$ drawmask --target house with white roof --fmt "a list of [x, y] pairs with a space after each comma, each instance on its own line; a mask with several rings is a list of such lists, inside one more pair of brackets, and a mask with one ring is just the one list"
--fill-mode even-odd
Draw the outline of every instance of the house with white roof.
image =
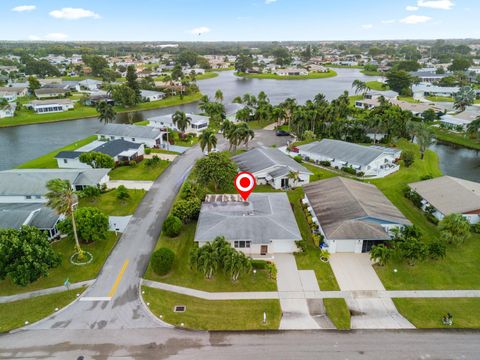
[[103, 141], [120, 139], [139, 144], [143, 144], [148, 147], [153, 148], [160, 148], [163, 142], [162, 137], [163, 133], [158, 128], [154, 128], [147, 126], [143, 126], [119, 124], [107, 124], [97, 131], [97, 135], [98, 139]]
[[318, 163], [325, 161], [330, 162], [331, 166], [337, 168], [349, 167], [354, 169], [358, 172], [362, 172], [364, 176], [379, 177], [383, 177], [399, 170], [399, 166], [396, 162], [398, 159], [398, 153], [393, 154], [392, 152], [382, 150], [378, 148], [365, 146], [333, 139], [325, 139], [296, 147], [299, 153], [292, 153], [292, 155], [299, 155], [306, 160]]
[[150, 102], [157, 101], [162, 99], [166, 96], [164, 92], [148, 90], [141, 90], [141, 96], [143, 100], [143, 101]]
[[64, 112], [74, 108], [74, 104], [72, 100], [68, 99], [53, 99], [49, 100], [34, 100], [24, 106], [34, 111], [39, 114], [45, 114], [57, 112]]
[[99, 90], [102, 84], [102, 81], [100, 81], [92, 79], [86, 79], [79, 82], [79, 85], [81, 89], [86, 89], [86, 90], [95, 92]]
[[298, 250], [295, 242], [302, 239], [296, 220], [286, 193], [279, 192], [273, 193], [252, 193], [246, 202], [237, 194], [216, 195], [218, 194], [207, 195], [201, 207], [200, 213], [195, 234], [194, 241], [200, 246], [212, 241], [219, 236], [223, 236], [236, 249], [250, 256], [271, 256], [276, 253], [292, 253]]
[[470, 123], [475, 120], [480, 116], [480, 109], [473, 106], [469, 106], [465, 111], [457, 113], [450, 114], [448, 113], [441, 116], [439, 120], [440, 124], [449, 129], [465, 131]]
[[275, 70], [275, 74], [281, 76], [303, 76], [308, 75], [308, 70], [301, 68], [279, 68]]
[[9, 117], [13, 117], [15, 116], [16, 106], [17, 106], [16, 103], [9, 103], [3, 106], [0, 105], [0, 119]]
[[[187, 133], [199, 133], [207, 128], [209, 124], [209, 116], [198, 115], [187, 113], [186, 116], [190, 119], [190, 123], [185, 131]], [[164, 115], [148, 118], [149, 124], [148, 126], [153, 127], [159, 129], [171, 129], [176, 131], [180, 131], [173, 120], [173, 114], [167, 114], [169, 115]]]
[[[259, 147], [235, 156], [232, 159], [238, 166], [240, 170], [252, 173], [255, 177], [258, 184], [268, 184], [277, 189], [282, 189], [296, 187], [309, 183], [311, 172], [303, 166], [278, 149], [265, 147]], [[297, 175], [296, 179], [292, 177], [292, 173]]]
[[429, 96], [440, 96], [451, 97], [459, 91], [459, 87], [443, 87], [434, 85], [427, 83], [421, 83], [412, 85], [412, 91], [414, 95], [414, 98]]

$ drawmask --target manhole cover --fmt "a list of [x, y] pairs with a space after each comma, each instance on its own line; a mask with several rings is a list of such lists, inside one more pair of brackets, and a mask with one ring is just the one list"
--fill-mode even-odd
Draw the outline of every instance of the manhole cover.
[[176, 305], [174, 308], [174, 312], [185, 312], [186, 310], [186, 306], [182, 305]]

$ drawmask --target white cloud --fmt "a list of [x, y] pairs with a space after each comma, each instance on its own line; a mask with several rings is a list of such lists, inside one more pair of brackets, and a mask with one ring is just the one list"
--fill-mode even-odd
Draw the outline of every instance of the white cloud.
[[62, 41], [67, 39], [68, 37], [69, 36], [63, 33], [51, 33], [44, 35], [40, 36], [36, 35], [29, 35], [28, 38], [29, 40], [34, 41]]
[[407, 6], [406, 5], [406, 10], [409, 11], [416, 11], [420, 8], [418, 6], [414, 6], [411, 5]]
[[36, 6], [34, 5], [20, 5], [22, 6], [17, 6], [11, 9], [12, 11], [19, 12], [32, 11], [36, 9]]
[[29, 35], [28, 38], [29, 40], [36, 41], [41, 40], [41, 37], [36, 35]]
[[432, 18], [428, 16], [418, 15], [410, 15], [400, 20], [400, 23], [409, 24], [416, 24], [425, 23], [431, 20]]
[[268, 4], [266, 5], [273, 3], [277, 1], [278, 0], [265, 0], [265, 4]]
[[81, 8], [63, 8], [59, 10], [54, 10], [49, 13], [52, 17], [60, 19], [75, 20], [83, 18], [90, 18], [99, 19], [100, 15], [90, 10], [88, 10]]
[[454, 4], [453, 0], [418, 0], [417, 5], [419, 7], [429, 8], [436, 9], [450, 10], [454, 5]]
[[373, 24], [365, 24], [361, 26], [363, 27], [361, 28], [365, 29], [369, 29], [373, 28]]
[[390, 19], [386, 20], [382, 20], [381, 23], [384, 24], [391, 24], [396, 22], [397, 21], [393, 19]]
[[201, 35], [210, 32], [211, 30], [210, 28], [203, 26], [199, 27], [198, 27], [191, 30], [190, 33], [194, 34], [195, 35]]

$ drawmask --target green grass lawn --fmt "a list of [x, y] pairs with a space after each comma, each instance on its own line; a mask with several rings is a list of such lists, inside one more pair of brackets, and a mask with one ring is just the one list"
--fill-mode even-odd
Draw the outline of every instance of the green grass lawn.
[[369, 89], [377, 91], [384, 91], [389, 90], [389, 89], [388, 85], [378, 81], [368, 81], [370, 82], [366, 82], [366, 85]]
[[426, 99], [433, 102], [453, 102], [453, 98], [452, 97], [440, 96], [425, 96], [425, 100]]
[[[398, 298], [393, 300], [399, 312], [418, 328], [480, 328], [480, 299], [476, 298]], [[446, 326], [442, 324], [442, 319], [448, 312], [452, 314], [453, 318], [453, 326]]]
[[220, 271], [210, 280], [206, 279], [201, 273], [192, 271], [189, 266], [188, 262], [190, 251], [194, 245], [194, 237], [196, 226], [196, 221], [183, 226], [180, 236], [175, 238], [171, 238], [162, 233], [157, 244], [156, 248], [165, 247], [172, 249], [175, 253], [175, 259], [172, 271], [165, 276], [160, 276], [155, 273], [150, 265], [145, 273], [144, 278], [152, 280], [211, 292], [234, 291], [274, 291], [277, 289], [275, 280], [269, 278], [268, 274], [264, 271], [257, 271], [255, 275], [253, 273], [242, 275], [238, 281], [234, 283], [231, 279]]
[[189, 140], [185, 139], [185, 140], [180, 139], [180, 134], [177, 132], [175, 132], [174, 135], [174, 145], [187, 147], [191, 147], [197, 144], [199, 140], [199, 139], [197, 136], [193, 137]]
[[420, 101], [413, 98], [414, 97], [406, 96], [398, 96], [398, 100], [407, 102], [412, 103], [420, 103]]
[[310, 182], [312, 182], [329, 178], [337, 176], [339, 176], [333, 172], [323, 169], [308, 163], [309, 162], [303, 162], [305, 163], [300, 164], [306, 168], [314, 174], [310, 176]]
[[258, 74], [238, 73], [234, 74], [241, 77], [250, 78], [264, 79], [285, 80], [299, 80], [316, 79], [329, 78], [337, 75], [336, 71], [330, 70], [325, 73], [321, 73], [313, 72], [306, 75], [285, 76], [281, 76], [276, 74]]
[[219, 72], [226, 71], [230, 71], [235, 70], [235, 67], [233, 66], [231, 66], [227, 68], [216, 69], [212, 69], [209, 71]]
[[[154, 314], [158, 316], [162, 315], [162, 319], [168, 323], [179, 326], [183, 323], [184, 328], [199, 330], [273, 330], [278, 329], [282, 315], [279, 300], [255, 300], [211, 301], [143, 286], [142, 289], [144, 292], [144, 301], [150, 304], [149, 308]], [[182, 313], [175, 313], [173, 310], [175, 305], [186, 305], [186, 311]], [[263, 313], [266, 312], [267, 323], [263, 324]]]
[[199, 92], [189, 95], [184, 95], [183, 98], [179, 95], [171, 96], [164, 99], [158, 101], [146, 102], [138, 104], [135, 106], [130, 108], [126, 108], [117, 106], [115, 106], [115, 110], [119, 113], [136, 111], [140, 110], [144, 110], [161, 108], [180, 105], [183, 104], [195, 102], [199, 100], [203, 95]]
[[377, 71], [373, 71], [361, 70], [360, 72], [365, 75], [368, 76], [384, 76], [385, 74], [381, 72]]
[[172, 151], [161, 149], [151, 149], [151, 153], [154, 154], [164, 154], [179, 155], [179, 153], [174, 151]]
[[220, 75], [217, 72], [213, 71], [208, 71], [203, 74], [199, 74], [195, 76], [195, 79], [198, 80], [204, 80], [214, 78]]
[[327, 63], [323, 65], [327, 66], [325, 67], [336, 68], [342, 68], [359, 69], [363, 69], [364, 67], [360, 65], [343, 65]]
[[355, 106], [356, 101], [363, 100], [364, 96], [362, 95], [352, 95], [354, 96], [349, 96], [349, 100], [350, 106]]
[[480, 142], [476, 138], [472, 138], [465, 134], [461, 133], [455, 133], [448, 130], [437, 127], [431, 127], [434, 133], [436, 139], [441, 141], [450, 143], [476, 150], [480, 150]]
[[263, 121], [255, 120], [253, 121], [248, 121], [247, 123], [250, 129], [256, 130], [258, 129], [262, 129], [276, 121], [273, 120], [269, 121]]
[[70, 256], [74, 253], [74, 240], [70, 238], [66, 238], [53, 243], [53, 248], [61, 257], [62, 262], [58, 267], [50, 270], [48, 276], [41, 278], [35, 282], [23, 287], [14, 284], [8, 279], [0, 281], [0, 296], [10, 295], [58, 286], [62, 286], [67, 277], [71, 283], [93, 279], [95, 278], [102, 267], [106, 259], [115, 245], [117, 240], [116, 235], [112, 232], [105, 241], [99, 241], [95, 243], [87, 244], [82, 244], [82, 249], [92, 253], [94, 260], [90, 264], [83, 266], [76, 266], [71, 264], [69, 260]]
[[342, 330], [349, 330], [351, 325], [350, 326], [351, 315], [348, 307], [344, 298], [327, 298], [323, 300], [325, 308], [327, 314], [331, 321], [333, 322], [337, 329]]
[[129, 165], [125, 166], [120, 166], [110, 171], [109, 175], [111, 180], [136, 180], [153, 181], [169, 166], [170, 162], [166, 160], [162, 160], [155, 166], [147, 166], [146, 159], [139, 163], [134, 167]]
[[44, 318], [54, 313], [56, 308], [61, 309], [76, 299], [76, 294], [83, 291], [80, 289], [53, 294], [18, 301], [0, 304], [0, 333], [5, 332], [24, 326], [26, 321], [27, 321], [31, 324]]
[[[436, 260], [429, 260], [410, 266], [403, 262], [392, 261], [383, 267], [375, 266], [376, 271], [386, 288], [390, 290], [415, 289], [480, 289], [480, 266], [480, 235], [474, 234], [471, 238], [466, 240], [464, 244], [458, 247], [448, 247], [446, 259]], [[369, 181], [376, 185], [408, 219], [421, 230], [425, 241], [431, 240], [439, 237], [439, 232], [436, 226], [429, 222], [422, 212], [411, 203], [403, 194], [403, 189], [411, 182], [419, 181], [422, 176], [429, 175], [436, 177], [442, 175], [438, 163], [438, 157], [433, 151], [427, 151], [424, 160], [420, 160], [417, 146], [402, 139], [398, 145], [403, 149], [412, 149], [416, 151], [416, 159], [414, 164], [409, 168], [402, 167], [400, 171], [385, 178]], [[397, 268], [397, 272], [392, 271]]]
[[79, 201], [79, 207], [95, 207], [99, 209], [104, 213], [110, 216], [123, 216], [132, 215], [143, 198], [146, 192], [147, 191], [142, 190], [128, 189], [128, 193], [130, 194], [130, 198], [123, 200], [116, 199], [116, 190], [107, 191], [96, 198], [81, 198]]
[[24, 163], [16, 167], [22, 169], [34, 168], [37, 169], [51, 169], [58, 168], [57, 161], [55, 157], [59, 152], [64, 151], [73, 151], [86, 145], [92, 142], [98, 138], [94, 135], [78, 141], [74, 143], [66, 146], [44, 155], [40, 157]]

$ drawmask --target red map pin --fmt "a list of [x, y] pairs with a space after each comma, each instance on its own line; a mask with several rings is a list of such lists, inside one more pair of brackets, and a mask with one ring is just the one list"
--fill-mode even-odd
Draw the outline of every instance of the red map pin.
[[256, 180], [254, 176], [250, 173], [248, 172], [239, 172], [235, 178], [234, 183], [236, 189], [244, 200], [246, 202], [248, 198], [251, 192], [252, 192], [256, 185]]

